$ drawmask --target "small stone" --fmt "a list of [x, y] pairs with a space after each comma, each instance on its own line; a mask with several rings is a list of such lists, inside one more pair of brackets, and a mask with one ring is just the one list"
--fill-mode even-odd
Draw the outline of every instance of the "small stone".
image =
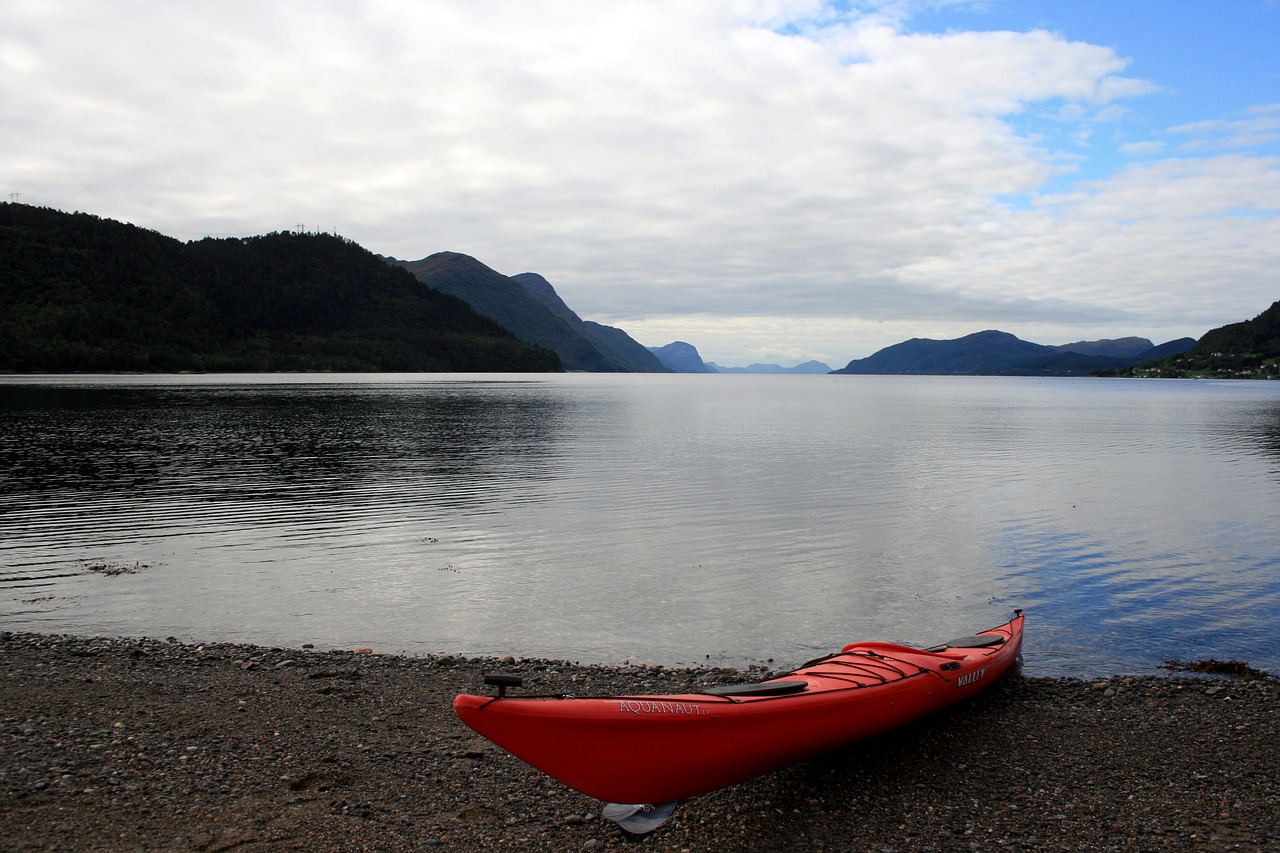
[[565, 824], [570, 825], [581, 825], [585, 823], [585, 820], [583, 816], [576, 814], [569, 814], [564, 819]]

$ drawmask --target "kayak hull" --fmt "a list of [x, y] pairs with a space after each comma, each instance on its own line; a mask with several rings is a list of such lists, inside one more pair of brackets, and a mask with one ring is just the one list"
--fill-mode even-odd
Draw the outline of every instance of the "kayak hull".
[[457, 696], [453, 709], [466, 725], [531, 765], [588, 796], [615, 803], [665, 803], [717, 790], [890, 730], [973, 696], [999, 678], [1017, 659], [1021, 648], [1023, 615], [1019, 613], [1008, 623], [964, 640], [983, 647], [946, 646], [928, 650], [883, 643], [858, 643], [778, 678], [748, 687], [736, 695], [693, 694], [572, 698]]

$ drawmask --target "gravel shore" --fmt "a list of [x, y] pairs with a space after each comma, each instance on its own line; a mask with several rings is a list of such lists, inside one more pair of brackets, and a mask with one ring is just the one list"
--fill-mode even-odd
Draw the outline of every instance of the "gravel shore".
[[1008, 677], [968, 703], [883, 737], [683, 804], [669, 823], [646, 837], [627, 836], [599, 814], [601, 804], [567, 789], [471, 733], [452, 716], [451, 701], [457, 692], [481, 692], [481, 672], [517, 672], [536, 693], [670, 693], [763, 677], [766, 673], [632, 666], [609, 668], [548, 661], [424, 657], [129, 639], [78, 638], [0, 633], [0, 848], [6, 851], [276, 851], [535, 850], [772, 851], [1197, 850], [1280, 849], [1280, 685], [1275, 680], [1231, 681], [1200, 677], [1118, 677], [1095, 681]]

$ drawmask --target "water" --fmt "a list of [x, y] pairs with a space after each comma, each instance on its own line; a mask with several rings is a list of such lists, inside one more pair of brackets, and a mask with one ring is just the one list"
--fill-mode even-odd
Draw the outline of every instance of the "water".
[[[1280, 383], [920, 377], [580, 375], [65, 377], [0, 377], [0, 629], [374, 649], [391, 652], [540, 656], [592, 662], [794, 664], [857, 639], [931, 643], [1003, 622], [1015, 606], [1029, 612], [1025, 670], [1033, 674], [1078, 676], [1151, 672], [1165, 659], [1234, 658], [1280, 673]], [[90, 569], [103, 566], [137, 569], [117, 576]]]

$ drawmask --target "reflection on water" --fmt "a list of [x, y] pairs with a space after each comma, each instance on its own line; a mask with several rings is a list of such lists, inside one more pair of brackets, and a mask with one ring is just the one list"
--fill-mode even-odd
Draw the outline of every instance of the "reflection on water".
[[5, 388], [5, 431], [0, 441], [0, 461], [7, 467], [6, 491], [44, 493], [54, 489], [115, 492], [128, 485], [146, 495], [152, 487], [195, 486], [212, 498], [264, 486], [304, 494], [322, 494], [335, 484], [375, 483], [390, 473], [458, 480], [496, 460], [500, 466], [524, 458], [536, 468], [547, 462], [556, 449], [547, 431], [557, 429], [557, 400], [523, 393], [520, 385], [433, 388], [393, 386], [369, 387], [354, 386], [140, 387]]
[[[1280, 644], [1269, 629], [1279, 613], [1280, 384], [940, 378], [562, 375], [538, 376], [6, 378], [0, 381], [0, 627], [13, 629], [245, 640], [267, 644], [371, 645], [389, 651], [534, 655], [598, 661], [793, 663], [852, 640], [872, 638], [927, 643], [1001, 622], [1015, 605], [1028, 609], [1027, 671], [1037, 675], [1149, 671], [1165, 658], [1236, 657], [1280, 671]], [[92, 563], [141, 568], [112, 577], [86, 570]]]

